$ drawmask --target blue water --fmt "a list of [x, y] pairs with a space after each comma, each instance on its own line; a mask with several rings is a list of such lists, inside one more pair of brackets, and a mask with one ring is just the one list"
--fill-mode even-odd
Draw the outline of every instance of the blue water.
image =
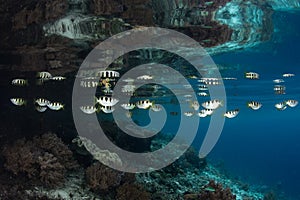
[[[292, 199], [300, 199], [300, 172], [300, 107], [278, 111], [274, 107], [275, 103], [288, 99], [295, 99], [300, 100], [300, 28], [299, 23], [300, 17], [300, 13], [284, 13], [276, 12], [273, 17], [275, 25], [275, 32], [271, 41], [262, 44], [252, 49], [224, 54], [212, 57], [216, 63], [223, 63], [240, 66], [239, 72], [240, 76], [234, 87], [229, 82], [229, 89], [227, 89], [228, 99], [228, 108], [240, 107], [241, 111], [239, 115], [236, 119], [227, 119], [221, 137], [217, 144], [209, 156], [209, 158], [217, 162], [223, 162], [226, 169], [230, 173], [242, 179], [253, 183], [257, 183], [275, 188], [279, 188], [285, 193], [285, 197]], [[295, 78], [287, 79], [284, 84], [287, 88], [287, 95], [274, 95], [272, 79], [281, 78], [282, 73], [296, 73]], [[259, 81], [244, 80], [241, 75], [246, 71], [254, 71], [259, 73], [261, 77]], [[263, 107], [257, 111], [250, 110], [245, 105], [248, 100], [258, 100], [263, 103]], [[201, 142], [199, 140], [194, 143]]]
[[[216, 165], [222, 163], [222, 170], [226, 171], [231, 176], [250, 184], [255, 185], [263, 192], [274, 191], [279, 195], [284, 196], [284, 199], [296, 200], [300, 199], [300, 169], [300, 106], [293, 108], [288, 108], [283, 111], [279, 111], [273, 106], [277, 103], [290, 99], [300, 100], [300, 26], [298, 26], [300, 18], [300, 13], [275, 12], [273, 17], [274, 25], [274, 33], [271, 40], [263, 43], [253, 48], [249, 49], [226, 53], [212, 57], [215, 63], [235, 69], [222, 71], [223, 75], [227, 77], [235, 77], [239, 79], [235, 81], [224, 81], [227, 95], [227, 106], [228, 110], [239, 108], [240, 112], [236, 118], [232, 119], [226, 119], [225, 124], [220, 139], [212, 151], [207, 157], [210, 162]], [[283, 73], [293, 73], [297, 76], [289, 78], [284, 78], [286, 89], [286, 95], [276, 95], [273, 90], [274, 84], [272, 80], [282, 78]], [[200, 127], [193, 145], [198, 149], [201, 145], [211, 117], [200, 119]], [[178, 119], [174, 116], [170, 116], [170, 121], [162, 131], [163, 133], [176, 133], [178, 126], [173, 125], [179, 123]], [[253, 100], [261, 102], [263, 105], [261, 109], [256, 111], [249, 109], [246, 105], [247, 102]], [[248, 71], [253, 71], [260, 74], [260, 80], [249, 80], [244, 78], [244, 73]], [[170, 111], [179, 111], [177, 106], [171, 105], [166, 105], [166, 109]], [[139, 121], [145, 120], [144, 125], [148, 123], [149, 118], [145, 117], [143, 119], [139, 118]]]

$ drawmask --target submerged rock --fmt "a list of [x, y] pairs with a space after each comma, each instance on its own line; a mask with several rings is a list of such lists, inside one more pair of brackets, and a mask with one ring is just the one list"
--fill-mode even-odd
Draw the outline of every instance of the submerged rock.
[[284, 11], [299, 10], [300, 6], [300, 4], [299, 0], [267, 0], [267, 3], [271, 5], [274, 10]]
[[[173, 0], [163, 1], [156, 0], [138, 1], [134, 0], [122, 1], [75, 0], [63, 1], [33, 1], [27, 0], [21, 2], [15, 1], [3, 2], [0, 15], [2, 19], [1, 24], [2, 28], [0, 42], [0, 57], [6, 58], [0, 64], [0, 69], [15, 69], [24, 71], [37, 71], [41, 69], [58, 70], [63, 73], [77, 70], [83, 60], [95, 45], [111, 36], [126, 30], [142, 26], [157, 26], [176, 30], [185, 34], [196, 40], [212, 54], [252, 47], [262, 42], [269, 40], [273, 32], [272, 17], [272, 10], [299, 8], [297, 1], [276, 1], [270, 0], [265, 2], [250, 0], [246, 1], [236, 0], [200, 1], [177, 1]], [[126, 59], [144, 59], [142, 58], [130, 57]], [[16, 3], [21, 6], [15, 8]], [[153, 56], [152, 60], [157, 59]]]

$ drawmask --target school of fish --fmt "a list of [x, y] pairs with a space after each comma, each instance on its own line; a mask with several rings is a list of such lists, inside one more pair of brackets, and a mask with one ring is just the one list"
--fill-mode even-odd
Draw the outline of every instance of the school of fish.
[[[105, 71], [98, 71], [94, 75], [80, 77], [80, 86], [84, 88], [96, 88], [100, 87], [102, 92], [102, 96], [94, 96], [95, 101], [93, 105], [82, 105], [79, 109], [86, 114], [90, 114], [102, 112], [106, 114], [109, 114], [115, 111], [115, 107], [119, 106], [124, 109], [125, 116], [131, 118], [133, 109], [149, 109], [154, 112], [158, 112], [162, 110], [162, 105], [158, 104], [155, 104], [155, 101], [148, 98], [136, 100], [135, 102], [120, 102], [120, 99], [113, 97], [113, 88], [121, 74], [117, 71], [107, 70]], [[200, 103], [198, 100], [192, 100], [192, 95], [186, 94], [183, 97], [185, 98], [185, 102], [189, 104], [190, 110], [186, 110], [183, 114], [187, 117], [197, 116], [203, 118], [212, 115], [219, 107], [223, 106], [223, 100], [219, 99], [213, 99], [206, 101]], [[196, 76], [190, 76], [191, 79], [197, 79], [197, 87], [198, 91], [197, 95], [200, 97], [209, 97], [208, 86], [218, 86], [223, 84], [221, 78], [199, 78]], [[151, 80], [155, 78], [153, 75], [145, 74], [134, 78], [127, 78], [122, 81], [126, 84], [122, 85], [121, 92], [125, 95], [133, 96], [136, 89], [134, 82], [138, 81]], [[35, 109], [39, 112], [44, 112], [48, 109], [56, 111], [64, 109], [64, 104], [60, 102], [52, 102], [44, 98], [39, 97], [34, 100]], [[274, 93], [278, 95], [285, 94], [286, 89], [285, 85], [281, 85], [286, 81], [283, 79], [294, 77], [296, 74], [286, 73], [280, 78], [272, 80], [274, 84]], [[48, 72], [45, 71], [37, 73], [37, 84], [42, 84], [48, 81], [62, 81], [66, 79], [66, 77], [60, 76], [53, 76]], [[276, 103], [274, 106], [277, 110], [282, 111], [288, 107], [293, 108], [298, 105], [298, 101], [294, 99], [289, 99]], [[28, 80], [23, 78], [16, 78], [11, 81], [12, 86], [24, 87], [29, 85]], [[21, 97], [13, 97], [10, 100], [13, 105], [18, 106], [24, 106], [27, 104], [27, 100]], [[259, 110], [263, 106], [261, 102], [252, 100], [246, 103], [247, 107], [253, 110]], [[234, 109], [226, 111], [223, 116], [230, 119], [237, 117], [240, 111], [239, 107]], [[247, 72], [244, 75], [244, 79], [257, 80], [261, 77], [257, 72]], [[222, 80], [238, 80], [234, 77], [226, 77]], [[161, 87], [157, 85], [153, 85], [153, 90], [158, 91]], [[189, 85], [182, 85], [184, 90], [192, 87]]]

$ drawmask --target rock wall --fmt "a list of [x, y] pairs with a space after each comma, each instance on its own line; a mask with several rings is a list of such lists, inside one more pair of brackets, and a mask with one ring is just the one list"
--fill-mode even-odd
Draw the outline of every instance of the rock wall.
[[271, 38], [273, 31], [272, 15], [273, 11], [270, 6], [266, 3], [257, 1], [233, 0], [224, 6], [216, 11], [214, 18], [221, 24], [226, 25], [231, 28], [232, 32], [228, 41], [224, 43], [214, 47], [207, 49], [209, 53], [213, 54], [216, 52], [225, 52], [229, 50], [243, 49], [252, 47]]
[[300, 1], [298, 0], [269, 0], [266, 2], [271, 5], [274, 10], [285, 11], [295, 10], [299, 10], [300, 8]]
[[0, 9], [1, 23], [0, 54], [0, 69], [9, 69], [27, 71], [49, 70], [53, 73], [64, 73], [78, 69], [82, 61], [91, 49], [100, 42], [113, 35], [138, 26], [155, 26], [173, 29], [188, 35], [196, 40], [212, 54], [220, 53], [238, 49], [251, 47], [269, 39], [273, 33], [272, 18], [272, 9], [284, 6], [297, 7], [297, 1], [293, 0], [289, 1], [267, 1], [241, 0], [229, 0], [207, 1], [191, 0], [185, 1], [177, 0], [61, 0], [48, 1], [44, 0], [18, 0], [8, 1], [0, 0], [2, 6]]

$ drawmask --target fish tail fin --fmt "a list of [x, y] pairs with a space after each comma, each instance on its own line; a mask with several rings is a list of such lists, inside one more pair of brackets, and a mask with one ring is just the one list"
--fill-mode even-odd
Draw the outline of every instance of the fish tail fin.
[[150, 107], [153, 107], [155, 105], [155, 101], [152, 101]]
[[98, 104], [98, 99], [95, 95], [94, 97], [94, 103], [95, 105]]
[[224, 106], [224, 101], [222, 99], [220, 102], [220, 106], [224, 107], [222, 106]]
[[95, 112], [98, 113], [102, 110], [101, 109], [99, 105], [98, 107], [97, 107]]

